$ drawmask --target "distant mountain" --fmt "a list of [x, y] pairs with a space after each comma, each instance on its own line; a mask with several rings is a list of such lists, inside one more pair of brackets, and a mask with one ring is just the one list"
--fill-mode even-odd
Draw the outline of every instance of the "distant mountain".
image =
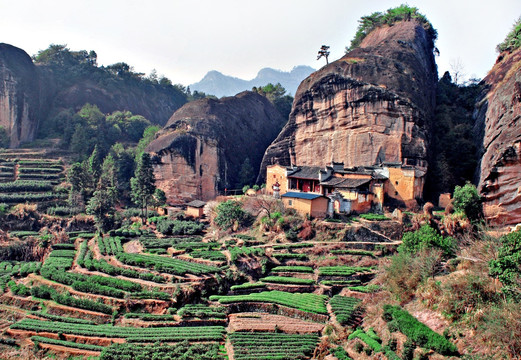
[[316, 70], [308, 66], [299, 65], [293, 68], [290, 72], [286, 72], [270, 68], [264, 68], [260, 70], [255, 78], [251, 80], [246, 80], [226, 75], [214, 70], [208, 72], [201, 81], [190, 85], [190, 89], [199, 91], [219, 97], [226, 96], [232, 96], [238, 93], [246, 90], [250, 90], [255, 86], [263, 86], [269, 83], [280, 83], [286, 89], [288, 93], [294, 95], [302, 80]]

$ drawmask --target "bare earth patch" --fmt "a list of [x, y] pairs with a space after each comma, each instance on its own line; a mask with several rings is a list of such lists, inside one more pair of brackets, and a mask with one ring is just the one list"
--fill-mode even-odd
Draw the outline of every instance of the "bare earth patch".
[[322, 324], [285, 316], [266, 313], [249, 312], [247, 313], [241, 313], [231, 314], [229, 317], [229, 331], [274, 331], [277, 329], [287, 333], [320, 333], [325, 325]]

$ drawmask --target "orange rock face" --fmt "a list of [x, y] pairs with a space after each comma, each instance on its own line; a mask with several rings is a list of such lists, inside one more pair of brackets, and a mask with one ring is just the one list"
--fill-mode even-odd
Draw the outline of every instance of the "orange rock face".
[[244, 92], [232, 97], [217, 99], [201, 99], [187, 104], [173, 114], [165, 127], [148, 147], [147, 151], [151, 152], [155, 161], [154, 170], [156, 177], [156, 185], [166, 193], [168, 203], [178, 204], [197, 199], [206, 201], [215, 198], [222, 190], [242, 187], [243, 168], [247, 158], [251, 167], [251, 182], [255, 179], [264, 152], [284, 124], [284, 120], [275, 108], [264, 96], [251, 92]]
[[292, 165], [322, 165], [332, 162], [343, 162], [347, 166], [372, 165], [384, 162], [406, 162], [411, 165], [426, 166], [427, 152], [427, 131], [434, 108], [437, 76], [433, 53], [433, 43], [423, 28], [415, 20], [398, 23], [390, 27], [386, 26], [376, 29], [366, 37], [359, 48], [353, 50], [340, 59], [324, 67], [304, 80], [297, 91], [289, 121], [277, 138], [270, 146], [265, 154], [260, 175], [266, 174], [264, 170], [270, 164]]
[[479, 171], [479, 183], [478, 188], [484, 200], [484, 212], [487, 219], [494, 224], [503, 225], [521, 223], [521, 125], [518, 121], [521, 117], [521, 48], [511, 53], [504, 53], [500, 55], [494, 67], [483, 81], [485, 90], [478, 105], [476, 116], [476, 128], [482, 155]]

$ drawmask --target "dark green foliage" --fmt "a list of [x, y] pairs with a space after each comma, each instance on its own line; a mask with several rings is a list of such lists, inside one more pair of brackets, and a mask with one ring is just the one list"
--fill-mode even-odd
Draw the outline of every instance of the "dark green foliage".
[[384, 318], [391, 318], [396, 321], [399, 330], [411, 340], [420, 346], [431, 349], [443, 355], [455, 355], [459, 353], [455, 345], [450, 342], [443, 336], [435, 332], [427, 326], [419, 321], [405, 310], [398, 306], [384, 305]]
[[233, 291], [244, 290], [257, 289], [261, 289], [266, 287], [266, 284], [258, 282], [254, 283], [246, 283], [238, 285], [235, 285], [231, 286], [231, 290]]
[[308, 266], [278, 266], [274, 268], [271, 271], [275, 273], [280, 272], [287, 272], [306, 273], [313, 273], [314, 269]]
[[268, 360], [273, 359], [282, 360], [309, 359], [313, 357], [313, 352], [318, 343], [318, 334], [290, 334], [257, 332], [235, 332], [229, 335], [229, 339], [234, 349], [234, 358], [237, 360]]
[[463, 186], [456, 186], [454, 190], [453, 203], [455, 211], [463, 211], [469, 220], [474, 221], [480, 219], [482, 216], [482, 203], [480, 195], [479, 195], [476, 187], [469, 183], [467, 183]]
[[436, 98], [436, 105], [434, 125], [430, 129], [431, 138], [430, 149], [431, 157], [425, 187], [426, 197], [437, 201], [439, 194], [452, 192], [456, 185], [464, 185], [466, 181], [472, 180], [477, 167], [476, 147], [472, 131], [474, 126], [473, 114], [476, 100], [481, 88], [476, 81], [465, 85], [454, 84], [450, 75], [447, 71], [438, 82]]
[[337, 295], [335, 295], [330, 299], [329, 303], [331, 307], [333, 312], [335, 315], [337, 320], [340, 324], [345, 325], [349, 324], [352, 317], [360, 302], [360, 300], [355, 298]]
[[82, 209], [78, 207], [62, 206], [54, 206], [56, 207], [51, 207], [47, 208], [46, 213], [50, 215], [57, 216], [62, 216], [67, 217], [76, 215], [82, 212]]
[[0, 202], [12, 204], [10, 203], [39, 202], [50, 201], [54, 200], [65, 199], [67, 198], [67, 194], [58, 193], [52, 192], [48, 192], [44, 193], [8, 193], [0, 194]]
[[504, 41], [497, 46], [497, 50], [500, 52], [507, 51], [513, 51], [521, 47], [521, 17], [514, 24], [512, 30], [507, 36]]
[[10, 139], [7, 130], [2, 126], [0, 126], [0, 148], [8, 148], [10, 143]]
[[519, 285], [521, 276], [521, 229], [501, 237], [501, 246], [498, 252], [497, 259], [489, 261], [489, 271], [490, 275], [498, 278], [504, 285], [502, 291], [514, 299], [521, 299], [521, 289]]
[[[30, 311], [29, 314], [53, 321], [65, 322], [69, 323], [84, 324], [88, 324], [95, 325], [96, 323], [92, 321], [87, 320], [78, 318], [74, 318], [68, 317], [61, 315], [54, 315], [37, 311]], [[32, 287], [31, 291], [31, 295], [36, 297], [50, 299], [50, 297], [46, 298], [47, 297], [37, 296], [33, 294], [33, 289], [36, 289]], [[43, 287], [45, 286], [40, 286]]]
[[404, 344], [404, 346], [402, 352], [402, 359], [405, 360], [412, 360], [414, 355], [414, 351], [416, 348], [416, 344], [411, 339], [407, 339], [407, 340]]
[[306, 254], [296, 253], [277, 253], [272, 256], [276, 259], [281, 261], [284, 260], [292, 259], [297, 260], [304, 261], [308, 260], [308, 256]]
[[218, 226], [222, 229], [227, 230], [235, 227], [238, 228], [242, 226], [245, 222], [247, 218], [247, 214], [242, 208], [241, 204], [238, 201], [229, 200], [228, 201], [220, 203], [216, 208], [217, 215], [214, 220], [217, 226]]
[[166, 360], [224, 360], [224, 356], [220, 354], [218, 343], [189, 344], [187, 340], [178, 344], [171, 345], [163, 344], [159, 344], [143, 346], [124, 343], [122, 344], [115, 344], [103, 350], [100, 356], [100, 360], [120, 360], [127, 359], [144, 360], [149, 359], [153, 360], [157, 359]]
[[[242, 185], [249, 186], [255, 180], [254, 178], [255, 172], [251, 164], [249, 157], [246, 157], [246, 158], [242, 164], [241, 167], [239, 174], [239, 183]], [[243, 191], [245, 194], [246, 190], [245, 192], [243, 188]]]
[[204, 229], [205, 225], [196, 221], [172, 220], [166, 218], [162, 218], [157, 221], [157, 230], [165, 235], [194, 235], [201, 234]]
[[284, 119], [288, 119], [290, 114], [293, 101], [293, 97], [289, 95], [286, 95], [286, 90], [279, 82], [275, 85], [269, 82], [266, 86], [260, 87], [253, 87], [252, 91], [256, 92], [268, 98], [273, 104], [282, 116]]
[[437, 31], [432, 26], [432, 25], [423, 14], [419, 13], [417, 7], [410, 7], [407, 5], [400, 5], [399, 7], [393, 8], [384, 13], [376, 12], [368, 16], [363, 16], [359, 21], [359, 25], [356, 34], [349, 47], [346, 51], [352, 50], [359, 46], [366, 36], [375, 29], [384, 25], [388, 25], [390, 26], [399, 21], [409, 21], [413, 19], [419, 22], [423, 26], [427, 33], [432, 46], [437, 37]]
[[28, 296], [31, 294], [31, 290], [23, 284], [22, 283], [18, 284], [11, 280], [7, 284], [12, 293], [19, 296]]
[[155, 184], [155, 178], [149, 153], [143, 152], [138, 158], [134, 177], [130, 180], [132, 193], [131, 194], [132, 199], [136, 205], [140, 206], [142, 213], [142, 218], [145, 219], [148, 217], [148, 206], [152, 200], [152, 197], [156, 189]]
[[401, 252], [416, 253], [426, 249], [435, 248], [442, 250], [445, 256], [453, 256], [457, 246], [457, 240], [451, 237], [444, 237], [434, 229], [428, 225], [424, 225], [419, 229], [413, 232], [408, 232], [403, 235], [402, 244], [398, 247], [398, 251]]

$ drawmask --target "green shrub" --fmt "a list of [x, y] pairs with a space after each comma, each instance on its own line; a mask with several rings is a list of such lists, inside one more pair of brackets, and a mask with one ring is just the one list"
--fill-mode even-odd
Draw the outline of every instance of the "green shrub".
[[398, 247], [398, 252], [417, 253], [421, 251], [432, 248], [437, 248], [442, 250], [445, 256], [453, 256], [457, 247], [457, 240], [451, 237], [444, 237], [434, 229], [428, 225], [424, 225], [419, 229], [413, 232], [404, 233], [402, 240], [402, 244]]
[[489, 273], [490, 275], [498, 278], [503, 284], [502, 292], [506, 294], [510, 297], [517, 300], [521, 299], [521, 289], [520, 285], [521, 271], [519, 265], [521, 257], [521, 229], [501, 237], [501, 245], [496, 259], [489, 262]]
[[204, 224], [194, 221], [172, 220], [165, 218], [160, 218], [157, 223], [157, 230], [165, 235], [192, 235], [201, 234], [204, 229]]
[[512, 29], [510, 33], [506, 37], [504, 41], [497, 46], [497, 50], [500, 52], [507, 51], [511, 51], [515, 50], [521, 46], [521, 18], [519, 18], [514, 24]]
[[400, 331], [404, 334], [411, 340], [420, 346], [431, 349], [443, 355], [455, 355], [459, 353], [455, 345], [450, 342], [443, 336], [435, 332], [399, 306], [384, 305], [384, 318], [391, 318], [396, 321], [396, 324]]
[[454, 190], [453, 201], [453, 205], [455, 210], [464, 212], [468, 219], [472, 221], [479, 220], [482, 216], [482, 203], [480, 195], [478, 193], [477, 189], [473, 184], [467, 183], [462, 187], [456, 186]]

